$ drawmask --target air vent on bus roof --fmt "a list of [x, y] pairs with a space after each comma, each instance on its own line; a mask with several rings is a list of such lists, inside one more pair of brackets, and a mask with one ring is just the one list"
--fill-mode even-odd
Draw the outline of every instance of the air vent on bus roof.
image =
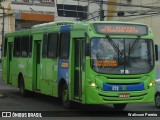
[[32, 28], [43, 27], [47, 27], [53, 25], [57, 26], [66, 25], [76, 24], [76, 22], [72, 22], [68, 21], [66, 22], [62, 21], [64, 22], [53, 22], [40, 24], [32, 26]]
[[57, 22], [55, 23], [59, 26], [60, 25], [69, 25], [77, 23], [75, 22]]
[[49, 23], [38, 24], [33, 26], [31, 27], [33, 28], [42, 27], [51, 26], [49, 25], [54, 25], [55, 23], [56, 22], [51, 22]]

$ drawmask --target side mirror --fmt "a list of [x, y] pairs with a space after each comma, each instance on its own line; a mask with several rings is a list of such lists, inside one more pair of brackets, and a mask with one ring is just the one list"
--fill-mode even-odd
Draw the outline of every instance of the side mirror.
[[160, 79], [158, 79], [156, 80], [155, 81], [156, 84], [160, 84]]
[[155, 58], [157, 62], [158, 60], [158, 45], [155, 45]]
[[86, 43], [85, 48], [85, 56], [89, 56], [90, 54], [89, 55], [90, 51], [90, 44], [88, 43]]

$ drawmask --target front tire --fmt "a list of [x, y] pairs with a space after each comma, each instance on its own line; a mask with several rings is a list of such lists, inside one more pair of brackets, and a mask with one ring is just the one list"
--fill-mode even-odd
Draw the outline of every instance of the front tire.
[[71, 108], [71, 101], [69, 99], [69, 92], [67, 84], [64, 84], [62, 88], [62, 94], [61, 92], [62, 96], [62, 105], [66, 108]]
[[113, 104], [114, 108], [114, 109], [119, 110], [124, 110], [124, 108], [125, 108], [127, 104]]
[[160, 109], [160, 93], [158, 93], [155, 97], [155, 104], [158, 109]]

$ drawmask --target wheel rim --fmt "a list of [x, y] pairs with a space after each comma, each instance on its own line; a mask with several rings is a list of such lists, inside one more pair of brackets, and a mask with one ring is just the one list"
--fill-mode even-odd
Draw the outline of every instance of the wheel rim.
[[63, 101], [67, 101], [68, 99], [68, 90], [66, 88], [63, 92]]
[[159, 107], [160, 107], [160, 96], [158, 94], [156, 97], [156, 106]]

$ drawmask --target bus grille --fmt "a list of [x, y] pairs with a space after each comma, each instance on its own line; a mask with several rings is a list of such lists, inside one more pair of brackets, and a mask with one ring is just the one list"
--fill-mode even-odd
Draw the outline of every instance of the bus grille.
[[101, 96], [101, 98], [105, 101], [127, 101], [138, 100], [142, 100], [147, 94], [146, 90], [145, 92], [133, 95], [131, 95], [127, 98], [121, 98], [120, 99], [119, 94], [122, 94], [120, 93], [116, 95], [113, 94], [111, 95], [100, 93], [99, 92], [99, 96]]

